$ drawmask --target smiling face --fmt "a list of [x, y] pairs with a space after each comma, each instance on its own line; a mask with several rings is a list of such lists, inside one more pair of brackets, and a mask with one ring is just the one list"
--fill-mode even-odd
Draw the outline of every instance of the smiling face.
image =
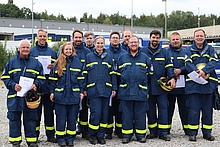
[[199, 31], [195, 31], [194, 34], [194, 40], [197, 46], [198, 47], [200, 47], [198, 48], [202, 47], [205, 40], [205, 34], [203, 30], [197, 30]]
[[19, 47], [18, 48], [19, 54], [20, 52], [20, 57], [23, 58], [28, 58], [28, 57], [30, 53], [30, 43], [26, 40], [22, 40], [20, 43]]
[[152, 36], [150, 38], [150, 44], [151, 48], [157, 48], [159, 44], [160, 40], [160, 35], [158, 34], [152, 34]]
[[120, 36], [117, 34], [112, 34], [109, 40], [112, 46], [118, 46], [120, 43]]
[[129, 39], [132, 35], [132, 32], [129, 30], [125, 30], [122, 35], [122, 38], [125, 44], [128, 44]]
[[86, 46], [91, 47], [93, 44], [94, 39], [93, 35], [88, 35], [90, 36], [84, 37], [84, 38], [86, 45]]
[[128, 45], [130, 49], [130, 52], [137, 52], [139, 47], [139, 39], [136, 37], [132, 36], [129, 40]]
[[47, 32], [42, 30], [38, 31], [37, 39], [38, 41], [38, 45], [43, 46], [45, 46], [47, 38]]
[[181, 39], [180, 35], [174, 34], [172, 36], [171, 34], [170, 41], [171, 45], [176, 48], [180, 48], [181, 43]]
[[63, 50], [63, 54], [67, 56], [68, 57], [72, 56], [73, 51], [73, 47], [70, 43], [69, 45], [65, 45]]
[[83, 38], [81, 33], [79, 32], [75, 32], [73, 38], [72, 39], [74, 43], [74, 46], [81, 46], [82, 44], [82, 40]]
[[104, 38], [98, 36], [98, 38], [96, 38], [94, 43], [96, 50], [98, 53], [102, 52], [104, 48], [105, 42]]

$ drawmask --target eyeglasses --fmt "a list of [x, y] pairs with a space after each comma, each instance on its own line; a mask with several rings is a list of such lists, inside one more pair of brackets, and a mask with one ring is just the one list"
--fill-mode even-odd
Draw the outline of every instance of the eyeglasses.
[[110, 39], [116, 39], [116, 40], [120, 38], [116, 37], [113, 37]]
[[135, 41], [131, 42], [128, 43], [132, 44], [137, 44], [138, 42], [139, 41]]

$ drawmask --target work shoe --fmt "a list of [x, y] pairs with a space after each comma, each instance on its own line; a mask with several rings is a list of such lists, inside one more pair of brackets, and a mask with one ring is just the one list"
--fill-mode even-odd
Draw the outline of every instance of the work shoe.
[[121, 133], [119, 133], [118, 135], [117, 133], [117, 137], [121, 139], [123, 138], [123, 134]]
[[145, 143], [146, 141], [146, 137], [141, 137], [136, 139], [138, 140], [136, 141], [139, 141], [141, 143]]
[[94, 136], [90, 136], [89, 140], [91, 144], [95, 145], [95, 144], [99, 143], [97, 141], [97, 138]]
[[158, 137], [158, 135], [153, 133], [147, 135], [147, 139], [153, 139]]
[[12, 145], [12, 147], [20, 147], [20, 142], [13, 142]]
[[196, 139], [196, 135], [190, 135], [189, 137], [189, 141], [194, 141], [195, 143]]
[[189, 131], [188, 130], [184, 130], [185, 135], [188, 136], [189, 136]]
[[30, 147], [38, 147], [38, 144], [36, 143], [31, 143], [27, 146]]
[[72, 142], [68, 142], [67, 145], [69, 147], [73, 147], [74, 145], [74, 143]]
[[205, 134], [204, 133], [203, 138], [210, 141], [214, 141], [215, 139], [215, 137], [210, 134]]
[[103, 144], [101, 145], [106, 144], [106, 142], [104, 138], [100, 138], [98, 137], [97, 139], [99, 144]]
[[80, 135], [82, 133], [81, 130], [77, 130], [76, 133], [76, 135]]
[[57, 143], [57, 141], [55, 137], [49, 137], [48, 136], [47, 141], [53, 143]]
[[122, 143], [125, 144], [129, 143], [130, 141], [130, 139], [126, 137], [125, 136], [122, 140]]
[[59, 146], [62, 147], [66, 147], [66, 142], [62, 142], [58, 143]]
[[112, 134], [106, 134], [105, 139], [112, 139]]
[[161, 139], [165, 141], [170, 141], [172, 139], [167, 135], [161, 135], [160, 134], [159, 139]]
[[89, 140], [89, 136], [90, 136], [88, 132], [84, 132], [86, 133], [82, 133], [82, 138], [87, 139], [85, 140]]

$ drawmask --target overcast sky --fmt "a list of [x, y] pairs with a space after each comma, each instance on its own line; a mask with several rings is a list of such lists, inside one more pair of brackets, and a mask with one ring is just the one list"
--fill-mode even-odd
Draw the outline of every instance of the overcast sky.
[[[132, 0], [33, 0], [34, 2], [33, 9], [34, 7], [34, 12], [43, 12], [47, 9], [48, 14], [53, 14], [57, 16], [59, 13], [64, 15], [66, 17], [76, 16], [78, 19], [83, 16], [83, 13], [86, 12], [96, 18], [101, 12], [110, 15], [119, 12], [120, 15], [126, 15], [126, 17], [130, 17], [132, 8]], [[210, 14], [214, 14], [220, 17], [220, 11], [219, 0], [167, 0], [167, 12], [169, 15], [173, 11], [179, 10], [184, 11], [190, 11], [194, 13], [194, 15]], [[141, 14], [150, 15], [150, 14], [157, 15], [165, 12], [165, 2], [162, 2], [162, 0], [133, 0], [133, 12], [136, 16], [140, 16]], [[20, 8], [25, 7], [32, 9], [32, 0], [14, 0], [14, 4]], [[9, 0], [0, 0], [0, 3], [7, 3]]]

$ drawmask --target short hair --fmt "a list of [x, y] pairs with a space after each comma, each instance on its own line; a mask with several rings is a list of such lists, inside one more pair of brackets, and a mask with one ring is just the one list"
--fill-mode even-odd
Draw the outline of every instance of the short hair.
[[77, 29], [73, 31], [72, 36], [73, 37], [75, 36], [73, 35], [77, 32], [81, 34], [83, 38], [83, 32]]
[[86, 32], [84, 35], [84, 37], [87, 37], [91, 35], [94, 37], [94, 33], [92, 32]]
[[37, 32], [37, 36], [39, 33], [40, 32], [45, 32], [48, 36], [48, 32], [47, 31], [43, 29], [39, 29]]
[[[171, 39], [171, 36], [175, 35], [182, 36], [177, 32], [173, 32], [170, 36]], [[181, 36], [180, 39], [181, 41]]]
[[128, 39], [130, 40], [132, 38], [137, 38], [137, 39], [139, 43], [139, 39], [138, 36], [134, 35], [130, 35], [132, 36]]
[[97, 36], [94, 40], [95, 43], [97, 39], [103, 39], [105, 44], [105, 38], [102, 36]]
[[201, 29], [197, 29], [194, 31], [194, 35], [195, 37], [195, 33], [199, 31], [201, 31], [205, 34], [203, 35], [206, 36], [205, 30]]
[[150, 37], [153, 35], [159, 35], [160, 39], [161, 37], [161, 32], [158, 30], [152, 30], [150, 33]]
[[22, 43], [26, 41], [27, 43], [28, 41], [28, 43], [31, 48], [31, 44], [30, 41], [26, 39], [22, 39], [19, 43], [18, 45], [18, 49], [20, 47]]
[[110, 39], [111, 37], [111, 36], [115, 34], [119, 36], [119, 40], [120, 38], [120, 33], [115, 31], [116, 32], [112, 32], [110, 35]]
[[132, 31], [128, 29], [125, 29], [122, 33], [122, 38], [124, 35], [125, 30], [126, 31], [130, 31], [132, 35]]

